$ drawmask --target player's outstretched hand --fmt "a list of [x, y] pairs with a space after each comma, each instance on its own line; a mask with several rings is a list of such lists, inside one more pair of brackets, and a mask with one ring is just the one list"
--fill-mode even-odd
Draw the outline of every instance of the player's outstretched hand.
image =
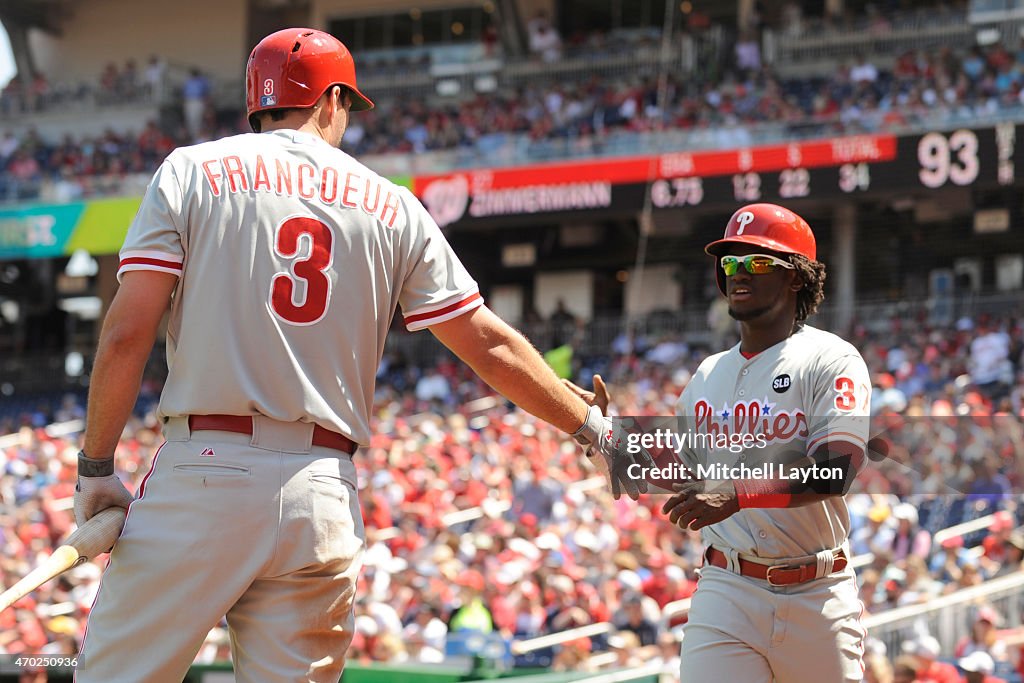
[[594, 374], [593, 379], [594, 391], [589, 391], [582, 388], [567, 379], [562, 379], [563, 385], [591, 406], [596, 405], [601, 411], [602, 415], [608, 416], [608, 407], [611, 402], [611, 398], [607, 386], [599, 374]]
[[738, 500], [734, 485], [728, 481], [719, 481], [711, 482], [700, 480], [674, 484], [673, 488], [677, 491], [662, 507], [662, 513], [669, 515], [670, 522], [682, 529], [698, 530], [706, 526], [723, 521], [739, 510]]
[[591, 405], [585, 423], [573, 436], [584, 447], [587, 457], [608, 477], [614, 498], [618, 500], [624, 490], [631, 499], [638, 500], [640, 494], [648, 492], [648, 485], [645, 478], [632, 466], [636, 465], [640, 468], [655, 468], [655, 461], [648, 451], [636, 445], [631, 445], [627, 437], [625, 420], [617, 418], [613, 419], [603, 416], [598, 405]]

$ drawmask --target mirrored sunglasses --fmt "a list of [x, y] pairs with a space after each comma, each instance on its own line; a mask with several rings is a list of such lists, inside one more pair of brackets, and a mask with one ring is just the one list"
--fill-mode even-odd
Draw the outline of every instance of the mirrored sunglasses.
[[771, 255], [761, 254], [751, 254], [743, 256], [725, 255], [720, 258], [720, 264], [726, 276], [731, 276], [737, 273], [741, 264], [748, 273], [755, 275], [773, 272], [779, 268], [792, 269], [796, 268], [790, 262]]

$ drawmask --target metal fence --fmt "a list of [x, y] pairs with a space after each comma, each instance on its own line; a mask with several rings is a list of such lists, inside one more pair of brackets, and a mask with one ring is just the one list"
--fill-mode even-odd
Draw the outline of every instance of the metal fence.
[[968, 23], [965, 14], [957, 13], [938, 18], [928, 15], [916, 15], [886, 28], [855, 30], [812, 26], [796, 35], [783, 31], [765, 30], [763, 38], [764, 61], [784, 71], [788, 67], [799, 64], [811, 64], [820, 70], [822, 64], [850, 61], [860, 55], [866, 55], [877, 63], [881, 59], [893, 57], [908, 51], [925, 50], [947, 47], [953, 49], [968, 49], [974, 42], [976, 29]]
[[378, 98], [411, 96], [463, 95], [478, 92], [512, 92], [520, 88], [545, 86], [552, 83], [579, 83], [594, 75], [599, 75], [604, 82], [617, 80], [631, 82], [666, 71], [677, 76], [706, 75], [709, 68], [717, 68], [731, 44], [730, 32], [722, 26], [715, 26], [700, 35], [681, 34], [669, 40], [668, 49], [663, 51], [659, 40], [614, 43], [602, 49], [590, 48], [571, 50], [557, 61], [547, 62], [528, 57], [482, 56], [467, 60], [463, 54], [459, 61], [437, 62], [430, 59], [405, 64], [405, 68], [372, 68], [360, 75], [360, 88]]
[[969, 633], [979, 605], [989, 604], [1006, 619], [1004, 627], [1016, 627], [1021, 625], [1021, 610], [1024, 605], [1024, 573], [1019, 572], [933, 600], [925, 604], [902, 607], [865, 618], [864, 625], [870, 635], [884, 642], [889, 653], [899, 653], [903, 642], [917, 637], [924, 632], [938, 638], [944, 652], [953, 652], [957, 642], [965, 633]]
[[382, 175], [407, 175], [430, 174], [477, 168], [495, 168], [551, 161], [669, 153], [678, 151], [735, 150], [759, 145], [780, 144], [801, 140], [884, 132], [899, 135], [907, 135], [933, 130], [945, 130], [963, 126], [978, 127], [1004, 122], [1024, 122], [1024, 105], [1001, 107], [997, 112], [932, 110], [926, 113], [908, 114], [907, 122], [899, 125], [885, 122], [880, 114], [876, 117], [866, 116], [857, 122], [843, 122], [838, 117], [787, 122], [770, 122], [738, 126], [722, 124], [698, 129], [645, 132], [614, 130], [598, 135], [572, 135], [548, 140], [534, 140], [525, 134], [495, 134], [483, 136], [474, 146], [412, 154], [365, 155], [361, 160]]
[[[1024, 121], [1024, 105], [1001, 107], [997, 112], [932, 110], [924, 114], [913, 114], [905, 124], [895, 125], [867, 116], [855, 123], [845, 123], [837, 118], [744, 125], [717, 125], [699, 129], [640, 132], [617, 129], [594, 134], [574, 135], [544, 140], [532, 140], [528, 134], [498, 133], [483, 136], [471, 146], [413, 154], [399, 153], [362, 156], [361, 160], [378, 173], [388, 176], [431, 174], [478, 168], [490, 169], [560, 160], [595, 159], [647, 154], [654, 155], [683, 151], [741, 149], [753, 146], [786, 143], [798, 140], [881, 132], [903, 135], [929, 130], [946, 130], [961, 126], [978, 127], [999, 123]], [[84, 196], [140, 195], [150, 178], [149, 174], [125, 176], [90, 176], [60, 181], [48, 180], [16, 183], [7, 176], [0, 178], [0, 202], [38, 200], [59, 202], [72, 201]]]

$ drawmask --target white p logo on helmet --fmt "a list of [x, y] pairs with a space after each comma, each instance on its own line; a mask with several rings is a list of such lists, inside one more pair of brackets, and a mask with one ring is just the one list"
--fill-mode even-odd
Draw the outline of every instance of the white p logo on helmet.
[[746, 226], [753, 222], [755, 217], [753, 213], [749, 211], [743, 211], [737, 215], [736, 220], [739, 226], [736, 235], [742, 235]]

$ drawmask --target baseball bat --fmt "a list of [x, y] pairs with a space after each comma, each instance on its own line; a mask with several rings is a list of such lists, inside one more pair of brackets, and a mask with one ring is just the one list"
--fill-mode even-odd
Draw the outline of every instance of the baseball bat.
[[125, 508], [113, 507], [101, 511], [76, 530], [54, 551], [52, 555], [9, 589], [0, 594], [0, 613], [44, 583], [64, 572], [111, 548], [118, 538], [123, 528], [126, 515]]

